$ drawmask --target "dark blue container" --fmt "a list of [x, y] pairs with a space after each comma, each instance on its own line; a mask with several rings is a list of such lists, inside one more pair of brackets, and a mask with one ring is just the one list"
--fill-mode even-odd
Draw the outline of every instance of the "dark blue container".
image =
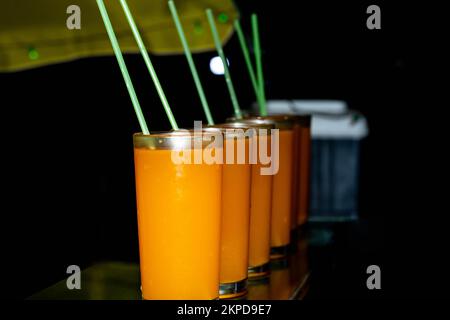
[[314, 139], [313, 137], [311, 155], [312, 153], [311, 169], [310, 210], [309, 221], [344, 221], [357, 219], [358, 215], [358, 202], [357, 204], [359, 185], [359, 162], [360, 140], [352, 139]]

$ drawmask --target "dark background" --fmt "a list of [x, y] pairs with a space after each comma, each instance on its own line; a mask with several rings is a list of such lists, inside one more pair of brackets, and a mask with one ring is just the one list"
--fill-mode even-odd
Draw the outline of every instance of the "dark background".
[[[3, 242], [7, 245], [4, 253], [9, 297], [23, 298], [65, 277], [67, 265], [75, 264], [85, 267], [99, 260], [138, 261], [138, 251], [132, 146], [132, 133], [140, 131], [115, 56], [85, 59], [14, 73], [0, 74], [2, 126], [6, 148], [3, 180], [6, 192], [1, 205]], [[416, 35], [408, 22], [411, 16], [405, 4], [338, 1], [285, 1], [269, 2], [252, 0], [236, 2], [241, 11], [244, 31], [250, 33], [250, 12], [259, 13], [266, 84], [267, 99], [344, 99], [351, 108], [361, 111], [368, 119], [371, 134], [363, 141], [361, 159], [360, 220], [357, 224], [333, 226], [336, 244], [313, 251], [313, 265], [316, 269], [311, 297], [379, 297], [395, 295], [397, 261], [391, 253], [395, 245], [387, 240], [386, 231], [394, 216], [402, 213], [397, 205], [407, 188], [404, 157], [394, 156], [399, 150], [397, 142], [406, 136], [398, 122], [406, 111], [414, 112], [412, 75], [416, 72], [411, 55], [410, 39]], [[170, 57], [152, 56], [153, 62], [180, 127], [191, 127], [194, 119], [205, 119], [184, 55]], [[140, 55], [126, 55], [125, 58], [149, 126], [153, 130], [166, 130], [170, 127], [156, 92]], [[209, 72], [209, 62], [215, 52], [194, 55], [216, 123], [222, 121], [233, 112], [224, 79]], [[225, 47], [241, 107], [250, 107], [254, 97], [237, 39], [234, 35]], [[365, 268], [371, 264], [380, 264], [383, 274], [383, 289], [381, 293], [368, 292], [365, 288]], [[382, 30], [366, 29], [366, 7], [371, 4], [379, 4], [382, 12]], [[402, 150], [406, 151], [411, 146], [403, 143]]]

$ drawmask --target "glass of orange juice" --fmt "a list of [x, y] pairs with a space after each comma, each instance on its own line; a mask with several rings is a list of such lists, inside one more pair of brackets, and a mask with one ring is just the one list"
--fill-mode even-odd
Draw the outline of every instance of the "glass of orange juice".
[[[279, 129], [279, 142], [278, 146], [279, 164], [278, 172], [273, 177], [272, 204], [271, 223], [271, 259], [277, 259], [287, 257], [290, 242], [292, 207], [293, 170], [294, 150], [294, 140], [295, 134], [294, 130], [295, 120], [288, 116], [281, 115], [279, 116], [255, 116], [246, 118], [246, 121], [261, 120], [267, 123], [274, 124], [276, 129]], [[277, 151], [272, 150], [272, 154]]]
[[[273, 175], [262, 174], [261, 168], [268, 166], [260, 161], [261, 159], [258, 155], [256, 163], [252, 164], [251, 183], [250, 227], [249, 248], [249, 256], [248, 275], [249, 279], [257, 279], [267, 277], [270, 273], [270, 234], [271, 216], [272, 194]], [[265, 151], [267, 155], [271, 155], [271, 130], [275, 128], [275, 125], [260, 120], [248, 121], [243, 120], [229, 119], [229, 123], [236, 127], [241, 127], [252, 128], [256, 130], [256, 134], [252, 146], [256, 147], [258, 153], [263, 145], [265, 146]]]
[[220, 274], [220, 299], [228, 299], [243, 296], [247, 293], [247, 277], [249, 234], [250, 206], [250, 199], [251, 165], [249, 159], [250, 140], [253, 135], [247, 136], [243, 128], [235, 128], [224, 124], [211, 126], [204, 130], [220, 130], [223, 135], [223, 151], [222, 202], [222, 226], [221, 231]]
[[309, 179], [310, 157], [310, 129], [311, 115], [288, 115], [278, 115], [278, 117], [283, 117], [291, 119], [294, 123], [293, 130], [294, 130], [293, 163], [292, 196], [291, 203], [291, 231], [292, 235], [296, 235], [296, 231], [298, 226], [302, 225], [306, 222], [307, 218], [309, 190]]
[[219, 273], [221, 210], [222, 164], [194, 163], [192, 159], [195, 152], [202, 152], [212, 139], [208, 133], [198, 136], [179, 131], [146, 135], [137, 134], [133, 136], [138, 220], [141, 283], [142, 299], [217, 299], [219, 294]]

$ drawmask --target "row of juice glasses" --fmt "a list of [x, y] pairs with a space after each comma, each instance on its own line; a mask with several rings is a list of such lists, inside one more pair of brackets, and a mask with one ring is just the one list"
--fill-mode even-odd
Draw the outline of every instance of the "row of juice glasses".
[[[230, 119], [225, 124], [206, 127], [201, 131], [202, 135], [197, 136], [191, 132], [169, 132], [146, 135], [134, 134], [134, 149], [140, 256], [141, 288], [143, 299], [224, 299], [241, 297], [247, 293], [247, 278], [257, 279], [269, 276], [269, 259], [278, 259], [287, 256], [292, 228], [304, 222], [300, 204], [293, 200], [300, 199], [302, 182], [307, 174], [303, 171], [310, 164], [302, 164], [302, 158], [309, 162], [308, 144], [302, 145], [303, 140], [309, 140], [309, 118], [297, 116], [274, 116], [260, 117], [254, 116], [240, 120]], [[274, 159], [274, 151], [278, 150], [278, 171], [273, 175], [260, 173], [266, 165], [257, 155], [256, 162], [249, 163], [250, 156], [261, 144], [267, 147], [266, 153]], [[223, 164], [205, 162], [195, 163], [196, 153], [202, 155], [219, 132], [223, 139], [223, 146], [216, 147], [214, 152], [223, 152]], [[245, 162], [238, 163], [239, 141], [244, 145]], [[182, 163], [174, 161], [173, 153], [183, 154], [181, 158], [189, 160]], [[236, 128], [252, 133], [242, 137], [235, 133]], [[232, 163], [225, 161], [232, 148], [234, 154]], [[275, 140], [272, 135], [276, 130], [279, 134]], [[226, 147], [231, 142], [231, 148]]]

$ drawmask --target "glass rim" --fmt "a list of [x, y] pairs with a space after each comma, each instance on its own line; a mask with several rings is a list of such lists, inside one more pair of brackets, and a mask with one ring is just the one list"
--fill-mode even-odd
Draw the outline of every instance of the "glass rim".
[[248, 112], [246, 112], [243, 116], [243, 118], [249, 118], [264, 117], [262, 118], [268, 117], [272, 117], [279, 118], [286, 117], [292, 119], [297, 122], [302, 126], [306, 126], [304, 127], [310, 126], [312, 117], [312, 113], [274, 113], [269, 114], [266, 116], [260, 116], [258, 112], [253, 110], [252, 110]]
[[266, 129], [270, 130], [271, 129], [275, 129], [275, 124], [262, 121], [258, 122], [247, 122], [239, 120], [233, 120], [233, 121], [212, 125], [211, 127], [227, 128], [244, 129], [256, 128], [261, 129]]
[[[211, 132], [217, 131], [224, 135], [224, 139], [231, 138], [240, 138], [239, 133], [238, 133], [234, 131], [230, 131], [228, 130], [237, 129], [256, 129], [254, 128], [247, 128], [249, 127], [242, 128], [222, 127], [217, 127], [216, 125], [212, 125], [210, 126], [204, 127], [203, 126], [202, 131]], [[244, 138], [249, 140], [250, 136], [245, 135], [246, 133], [245, 132], [243, 137]], [[252, 138], [253, 136], [253, 131], [251, 136]]]
[[296, 122], [292, 119], [288, 118], [269, 118], [270, 116], [254, 116], [250, 117], [246, 117], [242, 119], [238, 119], [234, 117], [226, 119], [230, 122], [236, 121], [254, 123], [262, 123], [271, 124], [275, 126], [275, 129], [286, 130], [293, 130], [295, 123]]
[[163, 131], [153, 132], [149, 134], [143, 134], [142, 132], [133, 134], [133, 140], [134, 148], [142, 148], [155, 150], [158, 149], [174, 150], [179, 149], [192, 149], [199, 146], [198, 143], [191, 143], [197, 141], [201, 141], [201, 146], [204, 147], [208, 145], [212, 142], [211, 138], [215, 136], [213, 130], [206, 131], [203, 129], [201, 130], [202, 134], [200, 135], [196, 135], [193, 130], [181, 129], [178, 131]]
[[271, 114], [267, 116], [264, 116], [268, 118], [274, 117], [272, 118], [284, 118], [291, 119], [300, 125], [305, 127], [309, 127], [311, 124], [311, 115], [309, 114]]

